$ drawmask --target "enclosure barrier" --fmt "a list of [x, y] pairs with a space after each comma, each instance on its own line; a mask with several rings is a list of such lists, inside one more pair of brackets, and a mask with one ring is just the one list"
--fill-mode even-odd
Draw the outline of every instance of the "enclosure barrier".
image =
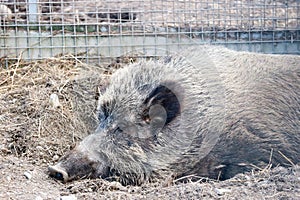
[[266, 53], [287, 54], [300, 54], [300, 0], [185, 0], [98, 0], [84, 0], [0, 0], [0, 62], [2, 66], [7, 65], [10, 60], [21, 58], [26, 60], [41, 59], [66, 54], [71, 54], [88, 63], [100, 64], [105, 60], [129, 53], [133, 53], [140, 56], [162, 56], [181, 47], [197, 44], [221, 44], [233, 49]]

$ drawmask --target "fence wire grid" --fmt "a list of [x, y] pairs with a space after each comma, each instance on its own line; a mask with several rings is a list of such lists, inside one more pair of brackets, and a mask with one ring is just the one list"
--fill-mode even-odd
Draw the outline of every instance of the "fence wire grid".
[[290, 54], [300, 54], [300, 0], [142, 0], [83, 0], [0, 0], [0, 57], [2, 65], [4, 60], [17, 59], [20, 55], [27, 60], [47, 58], [63, 54], [72, 54], [89, 62], [100, 64], [107, 58], [113, 58], [129, 52], [140, 52], [144, 55], [153, 56], [161, 56], [180, 47], [194, 43], [205, 44], [221, 44], [233, 49], [267, 53]]

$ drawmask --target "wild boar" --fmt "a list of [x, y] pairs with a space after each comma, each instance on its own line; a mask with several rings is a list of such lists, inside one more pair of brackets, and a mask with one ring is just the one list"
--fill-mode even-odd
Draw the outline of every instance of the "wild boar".
[[232, 51], [225, 48], [212, 46], [190, 47], [180, 54], [174, 54], [168, 62], [163, 61], [141, 61], [120, 69], [112, 75], [108, 84], [104, 87], [100, 96], [98, 106], [99, 126], [95, 132], [83, 139], [77, 147], [61, 158], [57, 165], [49, 167], [50, 174], [55, 177], [64, 181], [80, 178], [102, 178], [119, 181], [124, 184], [140, 184], [144, 182], [158, 180], [168, 176], [179, 177], [192, 174], [222, 180], [232, 177], [238, 173], [250, 170], [253, 166], [264, 167], [269, 164], [278, 165], [291, 165], [300, 161], [300, 57], [284, 55], [266, 55], [254, 53]]

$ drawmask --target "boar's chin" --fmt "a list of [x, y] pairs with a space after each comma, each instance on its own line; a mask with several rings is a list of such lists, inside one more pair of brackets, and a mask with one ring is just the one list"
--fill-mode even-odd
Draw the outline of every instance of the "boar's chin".
[[53, 166], [49, 166], [48, 169], [51, 177], [52, 177], [58, 180], [65, 182], [77, 179], [88, 178], [97, 178], [99, 177], [104, 178], [108, 176], [109, 168], [104, 164], [105, 162], [96, 161], [92, 161], [87, 157], [80, 153], [70, 153], [61, 159], [59, 163]]

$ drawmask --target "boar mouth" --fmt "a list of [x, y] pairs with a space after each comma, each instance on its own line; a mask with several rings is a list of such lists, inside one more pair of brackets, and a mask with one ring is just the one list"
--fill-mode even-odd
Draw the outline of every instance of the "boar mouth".
[[57, 165], [53, 166], [48, 166], [48, 169], [50, 173], [50, 177], [52, 177], [58, 180], [60, 180], [64, 182], [67, 182], [69, 179], [69, 177], [65, 169]]

